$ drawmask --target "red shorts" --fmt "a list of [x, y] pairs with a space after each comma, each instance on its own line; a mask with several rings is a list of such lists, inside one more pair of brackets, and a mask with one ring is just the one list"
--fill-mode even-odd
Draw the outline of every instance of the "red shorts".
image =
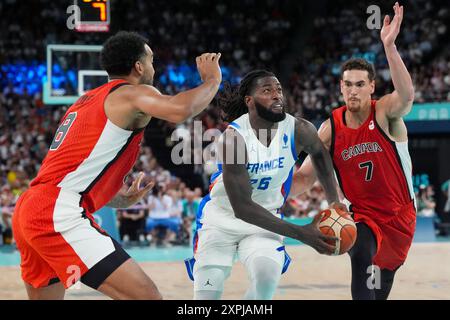
[[384, 221], [376, 220], [377, 215], [370, 216], [354, 212], [354, 218], [355, 222], [360, 222], [364, 223], [371, 229], [375, 236], [377, 244], [377, 251], [373, 259], [373, 264], [377, 266], [381, 269], [388, 269], [393, 271], [397, 269], [404, 263], [413, 240], [416, 224], [416, 211], [412, 203], [403, 207], [391, 218]]
[[37, 185], [26, 191], [18, 200], [13, 216], [13, 232], [21, 258], [22, 279], [36, 289], [61, 281], [66, 289], [79, 280], [96, 290], [110, 274], [129, 258], [128, 254], [103, 230], [96, 223], [91, 215], [86, 215], [83, 209], [79, 206], [81, 195], [63, 190], [58, 187], [50, 185]]

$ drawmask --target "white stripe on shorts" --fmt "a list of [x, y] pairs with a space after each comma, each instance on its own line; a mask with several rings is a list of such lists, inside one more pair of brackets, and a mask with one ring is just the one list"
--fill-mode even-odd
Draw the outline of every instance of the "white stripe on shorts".
[[82, 217], [83, 210], [79, 205], [80, 199], [80, 195], [73, 192], [69, 192], [61, 189], [55, 204], [53, 215], [54, 230], [60, 233], [65, 240], [73, 249], [81, 260], [89, 269], [108, 255], [115, 251], [115, 247], [111, 238], [102, 234], [98, 231], [90, 224], [90, 220]]

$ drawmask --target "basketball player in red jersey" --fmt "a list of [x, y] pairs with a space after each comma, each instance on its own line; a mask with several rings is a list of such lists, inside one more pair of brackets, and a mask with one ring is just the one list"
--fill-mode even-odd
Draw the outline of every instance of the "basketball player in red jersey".
[[128, 207], [141, 198], [152, 188], [151, 184], [141, 189], [139, 185], [143, 177], [142, 173], [126, 194], [118, 194], [128, 173], [132, 168], [138, 155], [144, 129], [152, 117], [174, 122], [182, 122], [204, 110], [215, 96], [221, 81], [221, 73], [219, 65], [220, 54], [206, 53], [196, 58], [197, 68], [203, 83], [196, 88], [171, 96], [162, 95], [152, 84], [155, 71], [153, 67], [153, 53], [146, 40], [136, 33], [120, 32], [106, 40], [101, 53], [101, 63], [111, 79], [108, 83], [86, 93], [68, 109], [62, 120], [36, 178], [30, 184], [30, 188], [18, 199], [13, 218], [13, 231], [21, 257], [22, 276], [30, 299], [62, 299], [66, 289], [78, 280], [114, 299], [160, 299], [161, 295], [152, 281], [143, 271], [111, 237], [95, 223], [92, 214], [103, 206]]
[[[357, 224], [358, 233], [356, 243], [350, 251], [352, 270], [352, 280], [351, 289], [353, 299], [387, 299], [392, 286], [396, 270], [404, 263], [413, 238], [416, 218], [412, 180], [412, 169], [407, 142], [407, 131], [402, 117], [410, 112], [414, 98], [414, 90], [411, 78], [397, 50], [394, 42], [399, 32], [403, 16], [403, 7], [396, 3], [394, 7], [395, 15], [391, 23], [388, 15], [385, 17], [381, 35], [395, 91], [377, 100], [370, 100], [375, 88], [375, 72], [372, 65], [362, 59], [351, 59], [343, 64], [342, 69], [341, 89], [346, 105], [334, 110], [331, 117], [323, 123], [318, 134], [330, 152], [341, 189], [346, 197], [351, 203], [350, 209]], [[311, 187], [316, 179], [310, 160], [308, 158], [294, 177], [293, 194], [303, 192]], [[374, 274], [381, 275], [381, 288], [372, 288], [377, 282], [368, 281], [372, 265], [378, 266], [381, 271]]]

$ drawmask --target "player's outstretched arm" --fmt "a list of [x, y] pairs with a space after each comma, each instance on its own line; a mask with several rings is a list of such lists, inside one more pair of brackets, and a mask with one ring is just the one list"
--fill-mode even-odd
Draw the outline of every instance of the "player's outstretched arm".
[[[313, 171], [324, 188], [327, 198], [329, 204], [335, 203], [339, 203], [339, 197], [337, 189], [337, 185], [334, 173], [332, 161], [328, 151], [320, 138], [316, 129], [313, 124], [303, 119], [298, 119], [296, 123], [296, 135], [298, 143], [301, 149], [300, 151], [304, 151], [310, 155], [308, 161], [301, 166], [305, 165], [304, 169], [300, 168], [298, 173], [293, 177], [302, 183], [302, 174], [308, 178], [309, 176], [309, 183], [315, 183], [312, 178], [314, 173], [310, 173]], [[312, 187], [306, 185], [304, 182], [302, 187]]]
[[255, 225], [272, 232], [299, 240], [312, 247], [320, 253], [328, 254], [332, 254], [334, 246], [328, 244], [326, 241], [331, 241], [333, 244], [337, 238], [323, 235], [318, 228], [317, 224], [320, 219], [306, 226], [298, 226], [280, 219], [252, 200], [252, 189], [248, 172], [246, 167], [247, 159], [245, 144], [241, 136], [232, 129], [227, 129], [220, 139], [218, 148], [220, 161], [222, 164], [222, 172], [225, 189], [236, 217], [248, 223]]
[[386, 14], [381, 32], [381, 39], [383, 43], [388, 63], [393, 84], [395, 89], [392, 93], [381, 98], [378, 104], [384, 111], [387, 117], [391, 119], [402, 117], [409, 113], [412, 107], [414, 99], [414, 89], [411, 77], [395, 45], [395, 41], [399, 33], [403, 17], [403, 6], [400, 6], [397, 1], [394, 6], [395, 14], [391, 22], [388, 15]]
[[219, 62], [221, 55], [220, 53], [206, 53], [196, 58], [197, 68], [203, 83], [197, 87], [172, 96], [163, 95], [154, 87], [147, 85], [129, 86], [127, 94], [131, 103], [132, 108], [147, 115], [171, 122], [178, 123], [182, 122], [196, 115], [205, 109], [210, 103], [215, 96], [219, 88], [222, 78]]

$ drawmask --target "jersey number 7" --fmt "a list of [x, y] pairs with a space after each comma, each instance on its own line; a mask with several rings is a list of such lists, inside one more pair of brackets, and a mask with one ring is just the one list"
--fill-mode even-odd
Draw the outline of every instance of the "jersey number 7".
[[367, 161], [365, 162], [359, 163], [359, 168], [362, 169], [366, 169], [366, 174], [365, 181], [371, 181], [373, 174], [373, 165], [372, 161]]

